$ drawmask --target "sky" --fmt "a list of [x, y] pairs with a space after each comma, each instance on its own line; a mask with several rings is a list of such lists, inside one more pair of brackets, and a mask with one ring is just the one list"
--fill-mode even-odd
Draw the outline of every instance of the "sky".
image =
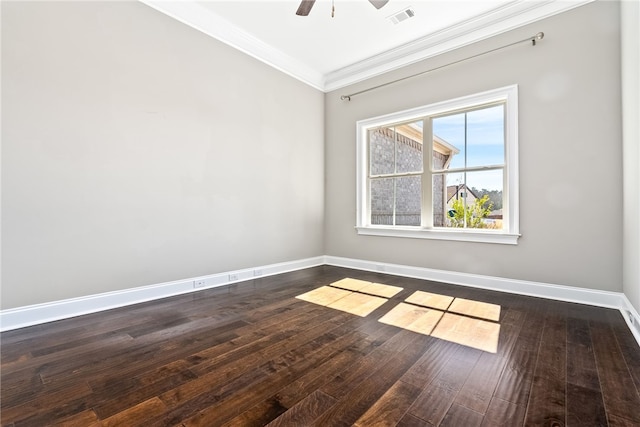
[[[504, 164], [504, 115], [503, 104], [482, 109], [469, 112], [434, 118], [432, 124], [434, 134], [443, 139], [460, 150], [459, 154], [455, 155], [451, 163], [450, 168], [466, 167], [496, 165]], [[478, 189], [501, 190], [503, 185], [502, 172], [498, 171], [467, 172], [467, 185]], [[447, 185], [460, 184], [464, 182], [463, 174], [448, 174]], [[467, 123], [465, 136], [465, 115]]]

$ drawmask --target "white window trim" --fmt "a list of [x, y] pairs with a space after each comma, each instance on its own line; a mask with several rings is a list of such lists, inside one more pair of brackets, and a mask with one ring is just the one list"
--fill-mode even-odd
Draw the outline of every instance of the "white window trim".
[[[359, 235], [365, 235], [477, 242], [517, 245], [519, 235], [518, 128], [518, 94], [517, 85], [509, 86], [416, 108], [358, 121], [356, 127], [357, 148], [356, 181], [356, 229]], [[391, 123], [409, 121], [454, 110], [469, 108], [480, 104], [505, 101], [505, 167], [503, 191], [507, 194], [503, 208], [503, 222], [506, 226], [504, 231], [493, 231], [461, 229], [370, 225], [370, 219], [367, 189], [368, 185], [368, 156], [367, 145], [368, 129], [387, 125]]]

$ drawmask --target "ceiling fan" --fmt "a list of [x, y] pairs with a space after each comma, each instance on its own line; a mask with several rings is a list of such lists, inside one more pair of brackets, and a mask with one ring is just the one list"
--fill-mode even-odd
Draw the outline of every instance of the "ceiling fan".
[[[316, 0], [302, 0], [297, 11], [296, 10], [296, 15], [303, 16], [307, 16], [311, 10]], [[389, 0], [367, 0], [377, 9], [381, 8], [388, 3]]]

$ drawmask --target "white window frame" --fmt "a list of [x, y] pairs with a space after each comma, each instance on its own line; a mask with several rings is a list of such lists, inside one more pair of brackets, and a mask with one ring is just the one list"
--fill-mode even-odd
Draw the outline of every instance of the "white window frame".
[[[516, 245], [519, 235], [518, 130], [518, 89], [517, 84], [505, 87], [372, 118], [361, 120], [356, 123], [357, 150], [357, 160], [356, 171], [357, 175], [356, 230], [361, 235], [415, 238], [506, 244]], [[416, 120], [475, 107], [496, 102], [505, 102], [505, 162], [503, 178], [503, 219], [503, 230], [470, 229], [431, 227], [432, 220], [426, 217], [432, 212], [432, 202], [427, 203], [423, 202], [423, 226], [400, 226], [374, 225], [370, 224], [368, 133], [370, 129]], [[433, 162], [431, 158], [432, 138], [424, 138], [429, 140], [424, 141], [423, 200], [432, 200], [432, 190]], [[432, 133], [425, 125], [425, 136]], [[430, 121], [425, 119], [425, 124], [430, 126]], [[426, 213], [424, 207], [429, 205]]]

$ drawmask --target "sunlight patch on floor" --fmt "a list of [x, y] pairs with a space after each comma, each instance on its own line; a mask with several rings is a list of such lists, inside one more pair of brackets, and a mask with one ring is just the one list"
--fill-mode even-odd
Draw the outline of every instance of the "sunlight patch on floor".
[[421, 291], [416, 291], [409, 297], [404, 301], [414, 304], [418, 305], [437, 309], [442, 310], [447, 310], [451, 304], [454, 298], [449, 296], [437, 294]]
[[303, 294], [297, 296], [296, 298], [316, 304], [339, 310], [363, 317], [368, 315], [383, 304], [388, 301], [387, 296], [393, 296], [402, 290], [402, 288], [380, 284], [354, 279], [346, 278], [327, 286], [323, 286]]
[[435, 329], [431, 334], [431, 336], [488, 352], [496, 354], [497, 350], [500, 328], [500, 324], [458, 315], [446, 312]]
[[334, 288], [329, 286], [323, 286], [303, 294], [297, 296], [296, 298], [309, 302], [323, 306], [326, 306], [352, 293], [352, 292], [346, 290]]
[[377, 283], [371, 283], [358, 291], [386, 298], [390, 298], [394, 296], [398, 293], [403, 290], [403, 288], [394, 286], [381, 284]]
[[404, 288], [395, 286], [369, 282], [357, 279], [346, 278], [330, 284], [330, 286], [350, 290], [368, 294], [386, 298], [392, 297], [404, 289]]
[[[499, 321], [501, 308], [499, 305], [422, 291], [415, 291], [402, 302], [398, 303], [378, 320], [382, 323], [492, 353], [497, 352], [500, 329]], [[349, 278], [344, 278], [329, 285], [320, 287], [297, 296], [298, 299], [362, 317], [366, 317], [387, 302], [404, 288]]]
[[383, 304], [388, 301], [387, 299], [374, 296], [357, 293], [354, 292], [328, 305], [327, 307], [343, 311], [363, 317], [368, 315]]
[[[461, 298], [456, 298], [449, 296], [420, 291], [416, 291], [404, 301], [440, 312], [440, 316], [430, 332], [421, 332], [402, 325], [395, 325], [441, 339], [493, 353], [497, 352], [500, 328], [499, 322], [501, 308], [499, 305]], [[431, 318], [423, 320], [428, 326], [435, 315], [431, 313]], [[384, 323], [383, 318], [379, 320]]]
[[455, 298], [448, 310], [448, 311], [473, 317], [481, 318], [487, 320], [498, 321], [500, 316], [500, 306], [495, 304], [486, 303], [477, 301], [459, 298]]
[[419, 307], [410, 304], [400, 303], [378, 320], [382, 323], [402, 328], [426, 335], [430, 335], [436, 325], [437, 325], [444, 313], [441, 311]]
[[370, 284], [371, 282], [350, 278], [345, 278], [338, 281], [331, 283], [331, 287], [336, 287], [353, 291], [357, 291], [366, 286]]

